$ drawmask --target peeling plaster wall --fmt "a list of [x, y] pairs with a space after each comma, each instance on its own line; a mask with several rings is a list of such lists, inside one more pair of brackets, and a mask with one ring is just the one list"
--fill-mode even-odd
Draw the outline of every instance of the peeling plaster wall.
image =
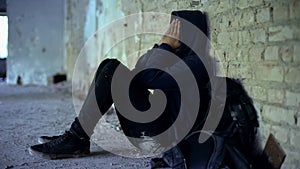
[[8, 84], [17, 84], [18, 75], [22, 80], [22, 84], [27, 84], [48, 85], [48, 78], [57, 73], [64, 73], [64, 39], [63, 41], [64, 34], [64, 1], [58, 0], [49, 0], [45, 1], [35, 0], [9, 0], [7, 3], [7, 11], [9, 22], [8, 54], [7, 62], [8, 66], [7, 79]]
[[[66, 22], [66, 56], [68, 64], [67, 71], [69, 77], [72, 77], [73, 83], [73, 91], [77, 91], [74, 94], [84, 99], [94, 75], [94, 73], [100, 62], [106, 57], [113, 58], [118, 58], [126, 63], [126, 57], [124, 58], [125, 49], [123, 44], [118, 45], [107, 53], [112, 41], [117, 38], [115, 35], [109, 34], [109, 35], [101, 33], [103, 28], [113, 21], [122, 18], [124, 15], [121, 9], [120, 0], [112, 0], [108, 1], [96, 0], [77, 0], [73, 1], [69, 0], [66, 5], [67, 6], [66, 11], [67, 18]], [[85, 44], [85, 50], [83, 48]]]
[[[88, 50], [85, 51], [86, 53], [88, 68], [96, 69], [101, 61], [103, 60], [106, 54], [107, 49], [111, 47], [111, 42], [118, 37], [110, 33], [106, 34], [102, 34], [104, 28], [105, 29], [110, 23], [123, 17], [124, 15], [121, 10], [119, 6], [119, 0], [112, 0], [108, 1], [98, 0], [90, 0], [87, 9], [86, 21], [84, 27], [84, 38], [87, 43], [86, 46]], [[121, 59], [124, 52], [122, 47], [117, 49], [114, 54], [116, 58]], [[113, 56], [108, 56], [111, 57]]]
[[84, 26], [86, 21], [87, 6], [89, 2], [88, 0], [66, 0], [65, 3], [65, 40], [65, 60], [66, 64], [65, 65], [65, 69], [67, 73], [68, 80], [71, 80], [73, 75], [74, 67], [76, 60], [85, 42], [84, 30]]

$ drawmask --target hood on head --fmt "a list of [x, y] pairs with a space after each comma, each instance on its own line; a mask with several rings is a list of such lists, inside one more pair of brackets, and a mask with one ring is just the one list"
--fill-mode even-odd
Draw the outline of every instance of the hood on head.
[[[181, 24], [180, 27], [180, 39], [179, 37], [181, 44], [179, 50], [177, 53], [180, 57], [184, 57], [190, 55], [194, 55], [195, 53], [203, 55], [206, 55], [208, 42], [209, 38], [209, 32], [207, 19], [207, 15], [198, 10], [192, 11], [184, 10], [182, 11], [173, 11], [171, 14], [171, 21], [176, 18], [178, 18]], [[196, 50], [197, 51], [193, 51], [192, 49]]]

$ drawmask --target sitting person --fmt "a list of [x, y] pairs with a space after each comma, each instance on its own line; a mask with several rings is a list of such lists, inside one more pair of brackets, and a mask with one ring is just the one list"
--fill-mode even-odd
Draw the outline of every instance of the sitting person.
[[[165, 139], [158, 138], [157, 141], [161, 146], [165, 146], [168, 153], [175, 149], [170, 149], [189, 134], [202, 129], [206, 118], [210, 101], [209, 91], [207, 87], [210, 80], [209, 75], [212, 74], [212, 68], [205, 66], [210, 64], [211, 60], [206, 53], [206, 44], [208, 41], [184, 23], [189, 22], [202, 32], [208, 38], [208, 27], [206, 15], [199, 11], [173, 11], [170, 25], [166, 33], [154, 47], [142, 56], [139, 59], [134, 69], [130, 71], [116, 59], [106, 59], [100, 64], [98, 68], [86, 99], [81, 109], [80, 114], [76, 117], [69, 130], [62, 135], [58, 136], [48, 137], [44, 136], [40, 138], [43, 143], [29, 147], [29, 153], [52, 159], [81, 156], [90, 154], [90, 138], [98, 121], [108, 110], [114, 102], [117, 111], [117, 115], [124, 133], [136, 147], [141, 141], [134, 141], [134, 138], [140, 138], [144, 136], [154, 137], [169, 129], [178, 118], [181, 111], [186, 115], [188, 120], [184, 120], [180, 127], [177, 126], [165, 135]], [[138, 122], [127, 119], [121, 111], [125, 111], [121, 102], [116, 103], [112, 93], [124, 89], [123, 83], [127, 78], [120, 76], [114, 81], [114, 75], [118, 68], [125, 75], [135, 74], [130, 84], [128, 93], [131, 104], [139, 111], [146, 111], [151, 108], [151, 104], [148, 99], [155, 95], [157, 89], [164, 92], [166, 99], [166, 104], [162, 114], [156, 120], [149, 122]], [[192, 89], [185, 89], [188, 93], [180, 93], [181, 87], [173, 76], [176, 76], [184, 80], [190, 80], [188, 76], [190, 71], [193, 76], [196, 84], [190, 84]], [[195, 101], [200, 102], [197, 108], [197, 116], [190, 115], [192, 105]], [[181, 130], [186, 135], [182, 138], [178, 138], [178, 133], [182, 133]], [[180, 60], [170, 59], [172, 55], [176, 55]], [[148, 89], [154, 89], [154, 94], [150, 93]], [[193, 85], [198, 88], [194, 91]], [[156, 103], [161, 101], [156, 99]], [[127, 114], [132, 113], [128, 110]], [[189, 88], [189, 85], [183, 87]]]

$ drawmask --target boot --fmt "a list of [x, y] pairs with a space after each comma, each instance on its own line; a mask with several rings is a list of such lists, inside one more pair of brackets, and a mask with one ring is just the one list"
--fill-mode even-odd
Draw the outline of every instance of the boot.
[[32, 155], [37, 155], [44, 158], [51, 159], [66, 158], [75, 157], [79, 157], [88, 155], [90, 152], [90, 140], [89, 136], [85, 133], [80, 124], [77, 118], [75, 118], [75, 120], [72, 124], [70, 130], [65, 132], [64, 134], [55, 139], [43, 144], [34, 145], [29, 148], [29, 153]]

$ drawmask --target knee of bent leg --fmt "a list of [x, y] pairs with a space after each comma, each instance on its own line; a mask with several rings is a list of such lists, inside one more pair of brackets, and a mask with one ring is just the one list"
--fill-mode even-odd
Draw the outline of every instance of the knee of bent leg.
[[116, 59], [108, 59], [110, 58], [103, 60], [99, 65], [96, 72], [95, 77], [96, 80], [104, 69], [106, 67], [109, 65], [111, 64], [109, 63], [116, 62], [120, 62]]

